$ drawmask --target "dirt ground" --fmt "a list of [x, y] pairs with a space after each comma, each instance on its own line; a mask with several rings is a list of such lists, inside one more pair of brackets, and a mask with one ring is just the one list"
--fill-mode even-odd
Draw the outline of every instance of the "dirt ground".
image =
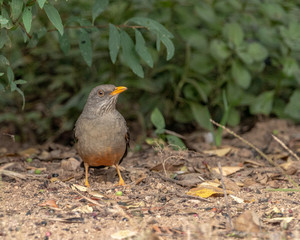
[[85, 188], [83, 167], [74, 148], [53, 144], [11, 150], [12, 140], [7, 136], [0, 146], [0, 173], [2, 177], [0, 184], [0, 239], [168, 239], [300, 239], [299, 209], [300, 205], [299, 181], [300, 173], [300, 162], [271, 137], [272, 133], [279, 138], [290, 150], [299, 155], [300, 151], [300, 127], [286, 121], [272, 119], [259, 122], [252, 128], [246, 131], [241, 128], [235, 130], [244, 132], [241, 136], [259, 148], [269, 160], [264, 158], [251, 147], [232, 135], [224, 133], [222, 148], [217, 149], [205, 141], [205, 133], [197, 132], [187, 135], [185, 141], [190, 150], [174, 151], [171, 146], [162, 147], [145, 145], [138, 153], [131, 151], [122, 163], [122, 174], [127, 184], [125, 187], [116, 186], [118, 179], [115, 168], [90, 168], [89, 177], [91, 189]]

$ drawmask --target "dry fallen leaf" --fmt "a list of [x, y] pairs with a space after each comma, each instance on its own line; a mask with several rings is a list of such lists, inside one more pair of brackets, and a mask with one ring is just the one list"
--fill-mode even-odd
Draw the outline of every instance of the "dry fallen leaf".
[[235, 200], [233, 201], [236, 201], [238, 203], [244, 203], [244, 200], [240, 198], [230, 194], [229, 196]]
[[19, 152], [20, 155], [26, 158], [27, 157], [29, 157], [35, 155], [39, 153], [39, 150], [35, 148], [30, 148], [26, 149], [22, 151]]
[[[212, 196], [215, 197], [223, 196], [224, 194], [224, 192], [222, 188], [215, 187], [211, 186], [203, 187], [205, 186], [201, 186], [199, 187], [190, 189], [186, 194], [189, 195], [203, 198], [207, 198]], [[233, 192], [227, 190], [228, 195], [229, 194], [233, 194]]]
[[136, 234], [136, 232], [128, 230], [123, 230], [119, 231], [111, 235], [112, 238], [115, 239], [123, 239], [135, 236]]
[[97, 198], [101, 198], [106, 197], [104, 195], [99, 192], [95, 191], [92, 191], [88, 189], [88, 193], [93, 196]]
[[231, 147], [225, 147], [227, 148], [218, 149], [210, 150], [206, 150], [202, 152], [209, 155], [215, 155], [221, 157], [222, 157], [228, 154], [232, 149]]
[[[225, 166], [221, 168], [223, 169], [222, 170], [223, 176], [227, 176], [232, 174], [242, 169], [244, 167], [234, 166]], [[218, 167], [214, 167], [216, 168], [212, 168], [212, 170], [218, 173], [219, 174], [220, 174], [219, 169]]]
[[87, 205], [83, 205], [85, 206], [81, 206], [76, 208], [71, 211], [75, 212], [86, 213], [91, 213], [93, 212], [93, 208]]
[[264, 222], [273, 223], [279, 223], [283, 221], [285, 221], [285, 223], [287, 223], [291, 222], [294, 218], [295, 217], [276, 217], [274, 218], [267, 218], [263, 219]]
[[289, 175], [292, 175], [296, 173], [300, 168], [300, 162], [298, 161], [287, 161], [286, 163], [280, 164], [281, 167], [285, 170], [286, 170]]
[[47, 201], [40, 204], [37, 206], [45, 207], [58, 208], [58, 207], [55, 200], [51, 199], [52, 200], [47, 200]]
[[71, 187], [73, 190], [78, 190], [84, 192], [88, 191], [88, 188], [77, 184], [72, 184]]
[[244, 164], [248, 164], [246, 163], [254, 165], [255, 166], [264, 167], [265, 165], [265, 164], [260, 162], [249, 159], [248, 159], [244, 161]]
[[259, 223], [259, 219], [255, 212], [248, 210], [247, 210], [235, 219], [233, 221], [235, 230], [245, 232], [252, 232], [256, 233], [260, 231]]
[[220, 181], [216, 179], [215, 181], [206, 181], [199, 184], [198, 187], [201, 187], [199, 186], [203, 187], [210, 186], [214, 187], [218, 187], [222, 184], [219, 182]]

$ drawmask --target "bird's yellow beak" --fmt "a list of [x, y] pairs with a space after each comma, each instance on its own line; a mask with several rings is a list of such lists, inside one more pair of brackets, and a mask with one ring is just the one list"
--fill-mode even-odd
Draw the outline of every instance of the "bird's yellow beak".
[[127, 90], [127, 87], [121, 86], [117, 87], [116, 86], [115, 90], [110, 93], [110, 95], [114, 95], [113, 96], [117, 94], [121, 93], [126, 90]]

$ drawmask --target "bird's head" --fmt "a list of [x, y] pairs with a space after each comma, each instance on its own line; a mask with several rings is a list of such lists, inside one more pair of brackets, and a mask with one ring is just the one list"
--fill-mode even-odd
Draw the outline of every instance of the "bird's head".
[[83, 111], [88, 113], [90, 115], [101, 115], [110, 111], [116, 110], [115, 109], [118, 96], [118, 95], [127, 89], [126, 87], [122, 86], [117, 87], [113, 85], [108, 84], [106, 85], [100, 85], [94, 88], [90, 93]]

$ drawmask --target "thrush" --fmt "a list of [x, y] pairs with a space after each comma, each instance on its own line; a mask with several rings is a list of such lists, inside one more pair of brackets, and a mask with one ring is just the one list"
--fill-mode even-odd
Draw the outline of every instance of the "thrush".
[[122, 86], [116, 87], [113, 85], [99, 85], [92, 90], [89, 95], [83, 110], [76, 123], [75, 128], [76, 148], [78, 153], [84, 162], [85, 172], [85, 185], [89, 188], [88, 175], [89, 166], [115, 166], [119, 177], [119, 185], [126, 185], [122, 177], [119, 169], [119, 165], [125, 156], [126, 156], [129, 145], [129, 134], [125, 119], [116, 109], [116, 104], [119, 94], [128, 89]]

